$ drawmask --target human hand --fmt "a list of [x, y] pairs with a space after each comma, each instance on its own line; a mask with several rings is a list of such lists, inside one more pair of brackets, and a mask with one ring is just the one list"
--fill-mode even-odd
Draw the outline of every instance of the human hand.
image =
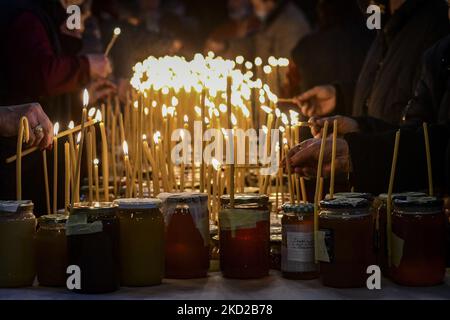
[[28, 144], [31, 146], [38, 146], [42, 149], [50, 148], [53, 138], [53, 125], [43, 110], [39, 103], [31, 103], [27, 104], [0, 108], [0, 135], [6, 137], [12, 137], [17, 135], [20, 123], [20, 119], [24, 117], [28, 118], [30, 138]]
[[333, 112], [336, 106], [336, 90], [334, 86], [328, 85], [323, 86], [317, 86], [294, 98], [298, 106], [303, 114], [308, 117], [317, 116], [325, 116]]
[[311, 117], [308, 122], [312, 124], [311, 129], [311, 133], [314, 138], [321, 138], [324, 125], [327, 120], [331, 126], [335, 120], [337, 120], [337, 131], [338, 136], [342, 136], [348, 133], [359, 132], [359, 127], [357, 122], [353, 119], [348, 117], [342, 116], [333, 116], [331, 117], [321, 117], [323, 118], [315, 117]]
[[[298, 173], [303, 176], [310, 177], [315, 177], [317, 173], [317, 169], [321, 143], [321, 139], [317, 139], [313, 138], [305, 141], [295, 147], [289, 151], [289, 163], [296, 173]], [[350, 169], [350, 160], [349, 147], [345, 139], [338, 138], [336, 141], [336, 151], [335, 168], [336, 172], [342, 172], [347, 173]], [[331, 171], [332, 145], [332, 137], [328, 137], [325, 144], [323, 161], [322, 174], [325, 177], [329, 176]]]
[[102, 54], [88, 54], [86, 56], [89, 62], [90, 70], [90, 74], [92, 79], [105, 78], [112, 73], [112, 68], [109, 58]]

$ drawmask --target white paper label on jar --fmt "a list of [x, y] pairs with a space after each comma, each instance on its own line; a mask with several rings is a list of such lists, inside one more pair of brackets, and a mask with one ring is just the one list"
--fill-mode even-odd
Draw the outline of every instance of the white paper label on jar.
[[317, 235], [318, 245], [318, 260], [324, 262], [330, 262], [330, 256], [329, 256], [327, 247], [325, 239], [326, 235], [326, 231], [318, 231]]
[[292, 261], [303, 262], [310, 262], [314, 260], [314, 238], [313, 233], [295, 232], [286, 232], [287, 252], [288, 260]]
[[399, 237], [394, 233], [392, 233], [392, 263], [395, 267], [399, 267], [403, 254], [404, 240]]

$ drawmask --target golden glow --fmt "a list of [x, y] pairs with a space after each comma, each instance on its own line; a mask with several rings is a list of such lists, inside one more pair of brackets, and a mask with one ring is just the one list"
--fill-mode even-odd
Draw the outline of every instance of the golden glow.
[[84, 89], [83, 94], [83, 106], [86, 107], [89, 105], [89, 94], [87, 89]]
[[118, 27], [117, 26], [114, 30], [114, 34], [115, 36], [119, 36], [121, 33], [121, 29]]
[[122, 145], [124, 155], [127, 156], [128, 156], [128, 144], [125, 140]]
[[68, 129], [73, 129], [75, 126], [74, 121], [70, 121], [68, 125]]
[[59, 132], [59, 122], [56, 122], [54, 125], [54, 136], [57, 136]]
[[94, 165], [97, 166], [99, 165], [99, 158], [98, 160], [97, 158], [93, 160]]

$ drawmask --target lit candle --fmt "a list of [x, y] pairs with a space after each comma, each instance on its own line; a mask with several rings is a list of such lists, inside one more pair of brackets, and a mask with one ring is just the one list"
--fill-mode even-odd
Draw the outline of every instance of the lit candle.
[[80, 143], [76, 165], [75, 176], [77, 179], [74, 190], [72, 190], [71, 208], [74, 204], [75, 195], [78, 194], [77, 199], [79, 199], [79, 187], [80, 183], [79, 179], [81, 163], [81, 158], [82, 154], [83, 144], [85, 132], [85, 125], [87, 114], [87, 107], [89, 103], [89, 95], [87, 90], [85, 88], [83, 95], [83, 102], [82, 117], [81, 124]]
[[125, 141], [123, 141], [123, 145], [124, 161], [125, 170], [126, 184], [126, 194], [128, 198], [131, 197], [131, 193], [130, 192], [131, 188], [130, 179], [131, 170], [129, 160], [128, 147], [128, 143]]
[[[154, 196], [158, 195], [160, 191], [159, 180], [159, 176], [158, 167], [155, 159], [152, 154], [145, 136], [145, 139], [143, 139], [143, 150], [152, 168], [153, 188], [153, 192]], [[150, 186], [147, 187], [150, 188]]]
[[105, 128], [104, 123], [101, 119], [101, 114], [97, 113], [97, 115], [100, 115], [97, 120], [101, 121], [100, 122], [100, 128], [102, 143], [102, 172], [103, 178], [104, 198], [105, 202], [109, 202], [109, 171], [108, 148], [106, 132]]
[[65, 163], [65, 209], [67, 213], [69, 208], [70, 202], [70, 187], [71, 173], [70, 152], [70, 145], [67, 141], [64, 145]]
[[97, 202], [100, 201], [100, 196], [99, 192], [100, 188], [99, 181], [99, 174], [98, 169], [99, 161], [98, 159], [94, 159], [93, 164], [94, 162], [94, 172], [95, 182], [96, 196], [96, 200]]
[[121, 29], [117, 27], [117, 28], [114, 29], [113, 35], [109, 43], [108, 44], [104, 54], [106, 56], [108, 56], [115, 43], [117, 39], [121, 33]]
[[54, 159], [53, 160], [53, 213], [56, 214], [57, 212], [58, 205], [57, 200], [58, 178], [58, 140], [57, 136], [59, 131], [59, 124], [57, 121], [54, 126], [53, 150]]
[[88, 179], [88, 200], [90, 204], [93, 202], [93, 175], [92, 166], [93, 162], [92, 147], [92, 132], [89, 131], [87, 134], [87, 157]]

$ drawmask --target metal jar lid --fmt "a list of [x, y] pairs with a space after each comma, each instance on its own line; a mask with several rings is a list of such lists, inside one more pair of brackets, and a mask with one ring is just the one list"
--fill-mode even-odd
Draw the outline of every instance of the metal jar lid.
[[68, 216], [69, 215], [61, 214], [50, 214], [52, 215], [47, 215], [41, 216], [38, 220], [39, 224], [42, 225], [51, 225], [64, 224], [67, 222]]
[[115, 203], [117, 205], [119, 209], [127, 210], [131, 210], [135, 209], [140, 210], [159, 209], [161, 207], [162, 203], [163, 202], [159, 199], [153, 198], [127, 198], [123, 199], [118, 199], [114, 201], [114, 205]]
[[173, 203], [185, 203], [194, 202], [199, 201], [197, 202], [207, 201], [208, 197], [208, 195], [204, 193], [192, 192], [184, 192], [180, 193], [161, 193], [157, 196], [162, 202]]
[[368, 208], [370, 204], [368, 200], [363, 198], [333, 198], [335, 199], [323, 200], [320, 203], [320, 207], [324, 209], [349, 209], [364, 208]]
[[19, 201], [0, 201], [0, 215], [5, 214], [5, 215], [9, 215], [24, 212], [32, 212], [34, 208], [34, 205], [32, 201], [28, 200], [23, 200]]
[[300, 213], [307, 214], [314, 213], [314, 204], [310, 203], [302, 203], [298, 204], [284, 203], [281, 208], [284, 213]]
[[[269, 201], [269, 197], [267, 195], [263, 194], [259, 194], [251, 193], [253, 194], [248, 193], [250, 194], [236, 194], [234, 200], [236, 205], [246, 205], [255, 204], [264, 205], [268, 205]], [[221, 201], [222, 205], [228, 205], [230, 202], [230, 195], [224, 195], [222, 196], [221, 197]]]
[[[373, 196], [371, 193], [355, 192], [342, 192], [338, 193], [335, 193], [333, 197], [336, 198], [361, 198], [366, 199], [370, 201], [372, 201], [374, 197]], [[328, 193], [325, 197], [325, 199], [329, 200], [330, 199], [330, 195]]]
[[[416, 208], [431, 209], [435, 209], [442, 210], [443, 206], [443, 200], [435, 197], [412, 197], [408, 198], [400, 198], [394, 199], [394, 206], [397, 208]], [[416, 213], [420, 213], [418, 212], [413, 212]]]
[[[419, 197], [423, 197], [427, 196], [425, 193], [421, 192], [403, 192], [401, 193], [393, 193], [391, 197], [394, 199], [404, 198], [405, 199]], [[387, 193], [383, 193], [378, 196], [379, 199], [386, 201], [388, 196], [388, 194]]]
[[75, 204], [73, 208], [71, 208], [71, 215], [83, 214], [100, 216], [115, 215], [116, 213], [117, 205], [111, 202], [94, 202], [90, 204], [88, 202], [79, 203]]

